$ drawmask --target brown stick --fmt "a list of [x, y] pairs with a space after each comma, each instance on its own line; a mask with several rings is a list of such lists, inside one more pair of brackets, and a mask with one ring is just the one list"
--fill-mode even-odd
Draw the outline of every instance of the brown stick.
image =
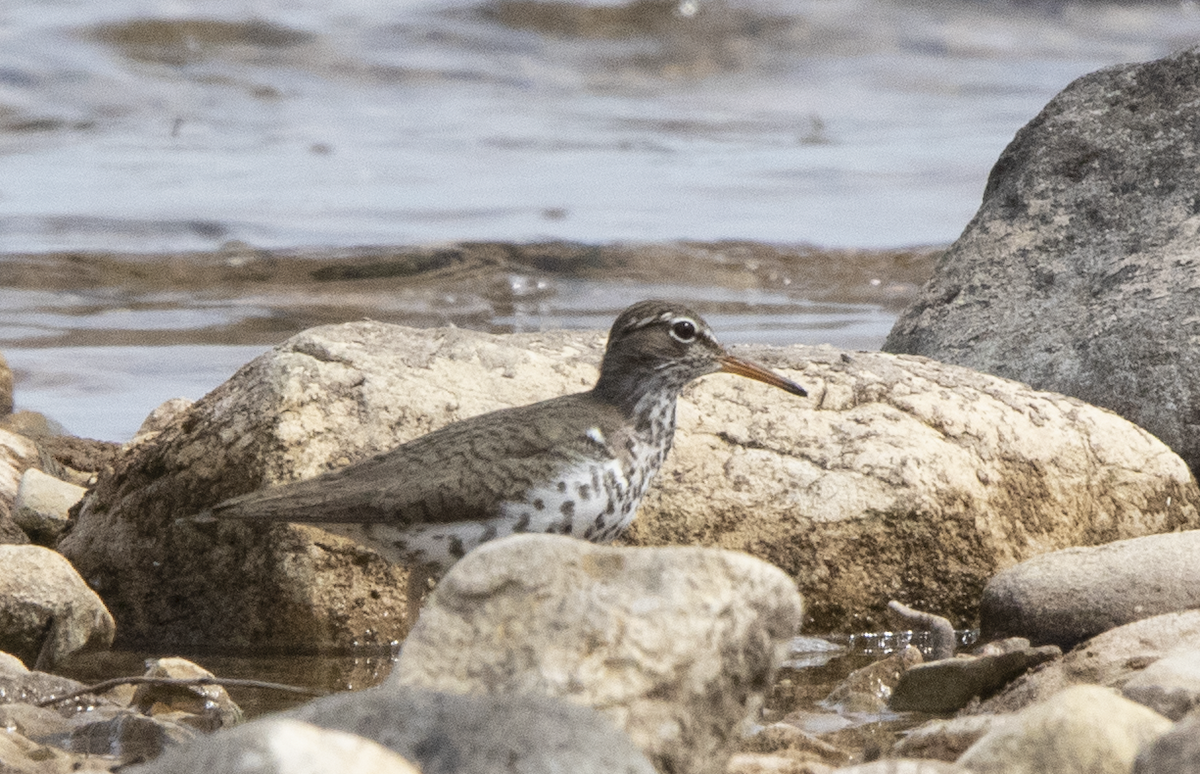
[[101, 693], [117, 686], [126, 684], [133, 685], [149, 684], [168, 686], [189, 687], [213, 685], [225, 687], [242, 687], [274, 690], [310, 696], [322, 696], [325, 692], [313, 689], [250, 679], [209, 677], [187, 678], [178, 678], [131, 676], [110, 679], [58, 697], [54, 697], [38, 702], [35, 706], [44, 707], [70, 700], [84, 695]]

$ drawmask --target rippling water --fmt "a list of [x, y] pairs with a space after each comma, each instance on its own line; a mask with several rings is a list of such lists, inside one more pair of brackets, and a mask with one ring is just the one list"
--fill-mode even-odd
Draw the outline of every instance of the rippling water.
[[[450, 322], [493, 330], [604, 326], [628, 299], [656, 295], [691, 299], [712, 315], [727, 339], [878, 347], [905, 296], [841, 282], [847, 293], [808, 293], [803, 283], [779, 284], [751, 270], [710, 281], [711, 259], [580, 276], [527, 266], [493, 265], [473, 287], [456, 271], [430, 270], [379, 292], [370, 277], [321, 291], [305, 285], [280, 304], [280, 284], [213, 294], [200, 283], [146, 285], [135, 273], [103, 274], [108, 258], [147, 255], [141, 273], [168, 279], [182, 262], [227, 261], [283, 249], [323, 262], [356, 245], [448, 245], [464, 240], [663, 245], [691, 239], [719, 252], [723, 240], [833, 248], [822, 261], [801, 262], [808, 277], [824, 288], [848, 270], [866, 284], [914, 286], [912, 272], [863, 272], [847, 249], [949, 244], [974, 213], [991, 164], [1016, 130], [1073, 78], [1107, 64], [1158, 57], [1200, 39], [1197, 4], [1001, 3], [960, 0], [639, 0], [622, 4], [524, 0], [142, 1], [7, 0], [0, 12], [0, 348], [18, 371], [18, 405], [47, 412], [78, 434], [127, 439], [150, 407], [179, 393], [198, 398], [254, 353], [307, 324], [366, 316], [424, 325]], [[44, 278], [31, 274], [31, 256], [47, 256]]]

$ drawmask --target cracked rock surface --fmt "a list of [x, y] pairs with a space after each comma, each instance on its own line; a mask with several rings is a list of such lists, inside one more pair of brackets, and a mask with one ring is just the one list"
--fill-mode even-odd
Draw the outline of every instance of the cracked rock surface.
[[[732, 375], [711, 375], [688, 387], [680, 401], [675, 444], [626, 541], [634, 545], [705, 545], [744, 550], [781, 567], [796, 580], [809, 605], [808, 631], [862, 630], [884, 624], [889, 599], [940, 612], [960, 626], [974, 618], [983, 584], [997, 570], [1050, 550], [1198, 526], [1196, 484], [1183, 461], [1153, 436], [1106, 410], [1003, 379], [915, 357], [795, 346], [784, 348], [737, 348], [805, 385], [811, 396], [805, 400]], [[227, 497], [348, 464], [473, 414], [589, 388], [596, 378], [603, 340], [601, 333], [559, 332], [498, 336], [457, 329], [416, 330], [369, 321], [310, 329], [257, 359], [161, 429], [140, 437], [102, 476], [80, 508], [75, 528], [58, 546], [108, 603], [123, 642], [162, 645], [270, 643], [282, 647], [315, 647], [397, 639], [405, 633], [404, 571], [346, 540], [305, 526], [189, 523], [185, 518]]]

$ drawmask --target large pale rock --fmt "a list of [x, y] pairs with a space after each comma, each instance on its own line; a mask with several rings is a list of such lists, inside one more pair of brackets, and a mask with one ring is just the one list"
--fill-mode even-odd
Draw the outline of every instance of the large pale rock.
[[[629, 540], [640, 545], [701, 544], [749, 551], [783, 568], [801, 584], [816, 629], [857, 630], [884, 623], [886, 602], [895, 598], [951, 616], [960, 626], [974, 621], [982, 585], [996, 570], [1049, 550], [1195, 526], [1200, 493], [1182, 461], [1152, 436], [1105, 411], [1008, 381], [917, 358], [792, 347], [744, 350], [802, 382], [813, 396], [806, 401], [738, 377], [715, 374], [688, 388], [680, 402], [676, 446], [646, 499]], [[291, 648], [398, 639], [404, 632], [403, 572], [341, 538], [300, 526], [191, 525], [184, 518], [233, 495], [344, 465], [473, 414], [589, 388], [596, 377], [603, 341], [601, 334], [558, 332], [496, 336], [455, 329], [421, 330], [364, 322], [307, 330], [241, 369], [233, 378], [122, 456], [83, 503], [77, 524], [59, 547], [103, 595], [121, 624], [122, 641], [164, 645], [268, 643]]]
[[324, 729], [294, 720], [272, 718], [225, 730], [173, 749], [147, 764], [122, 769], [130, 774], [191, 774], [199, 772], [238, 774], [338, 774], [345, 772], [369, 772], [373, 774], [422, 774], [420, 770], [397, 754], [374, 742], [348, 733]]
[[1145, 669], [1166, 656], [1195, 647], [1200, 640], [1200, 609], [1147, 618], [1107, 631], [1080, 645], [1059, 659], [1017, 679], [1003, 691], [978, 705], [972, 712], [985, 713], [1004, 713], [1019, 710], [1035, 702], [1043, 700], [1069, 686], [1080, 684], [1096, 684], [1120, 690]]
[[355, 734], [381, 744], [419, 766], [422, 774], [489, 774], [501, 770], [508, 774], [655, 774], [655, 769], [628, 736], [595, 710], [539, 694], [474, 695], [442, 693], [388, 684], [362, 691], [336, 693], [289, 711], [283, 716], [332, 730]]
[[955, 763], [977, 774], [1123, 774], [1130, 772], [1139, 749], [1168, 731], [1172, 724], [1168, 719], [1105, 688], [1088, 684], [1069, 688], [1020, 712], [1016, 717], [986, 734], [966, 751]]
[[0, 545], [0, 649], [9, 652], [40, 670], [50, 669], [72, 654], [107, 648], [114, 639], [114, 621], [101, 600], [62, 556], [46, 548], [24, 545]]
[[392, 674], [400, 684], [451, 692], [500, 693], [536, 692], [566, 698], [598, 709], [629, 734], [660, 771], [719, 772], [736, 748], [741, 721], [758, 705], [801, 622], [802, 604], [793, 582], [779, 570], [744, 554], [700, 548], [635, 549], [602, 547], [562, 536], [526, 535], [497, 540], [467, 555], [442, 579], [404, 647]]
[[782, 350], [752, 349], [747, 352], [807, 386], [812, 400], [782, 400], [768, 388], [744, 380], [712, 378], [692, 388], [680, 408], [681, 436], [630, 534], [634, 544], [698, 543], [748, 551], [784, 569], [798, 580], [816, 631], [860, 630], [887, 625], [886, 603], [893, 598], [944, 615], [961, 627], [973, 625], [983, 584], [998, 570], [1047, 551], [1199, 525], [1196, 486], [1186, 465], [1153, 436], [1106, 411], [1013, 382], [919, 358], [793, 347]]
[[1081, 77], [1065, 89], [1016, 135], [992, 169], [978, 213], [943, 258], [918, 299], [898, 320], [884, 346], [885, 351], [923, 355], [1019, 380], [1035, 387], [1067, 394], [1111, 409], [1153, 432], [1200, 471], [1200, 252], [1196, 248], [1200, 222], [1200, 47], [1156, 61], [1112, 67]]
[[1054, 644], [1067, 649], [1102, 632], [1133, 621], [1165, 613], [1200, 607], [1200, 529], [1186, 532], [1140, 537], [1093, 547], [1069, 548], [1036, 557], [1004, 570], [988, 581], [981, 599], [981, 635], [984, 640], [1014, 636], [1024, 637], [1036, 644]]

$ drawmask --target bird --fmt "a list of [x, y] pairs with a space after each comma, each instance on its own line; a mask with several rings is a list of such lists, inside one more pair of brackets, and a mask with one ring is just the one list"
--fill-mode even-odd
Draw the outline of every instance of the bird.
[[201, 514], [203, 519], [307, 523], [350, 538], [409, 569], [408, 612], [413, 621], [430, 584], [474, 547], [506, 535], [529, 532], [567, 535], [598, 543], [616, 540], [633, 522], [641, 499], [666, 458], [674, 440], [677, 398], [684, 387], [699, 377], [719, 372], [744, 376], [804, 397], [804, 387], [758, 364], [729, 354], [701, 315], [678, 303], [647, 299], [621, 311], [610, 330], [597, 381], [591, 390], [479, 415], [456, 422], [374, 456], [318, 476], [255, 491], [223, 501]]

